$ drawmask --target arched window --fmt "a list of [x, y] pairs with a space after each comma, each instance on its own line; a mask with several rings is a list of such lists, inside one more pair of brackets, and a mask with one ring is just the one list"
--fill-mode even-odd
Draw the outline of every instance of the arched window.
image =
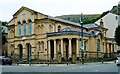
[[23, 21], [24, 27], [24, 36], [26, 36], [26, 21]]
[[58, 33], [61, 29], [61, 26], [59, 24], [58, 29]]
[[97, 51], [100, 51], [100, 40], [98, 38], [97, 43]]
[[21, 36], [21, 24], [22, 23], [18, 22], [18, 36]]
[[42, 46], [42, 50], [41, 50], [43, 53], [44, 49], [44, 44], [43, 40], [41, 44]]
[[14, 30], [10, 30], [10, 38], [14, 38]]
[[40, 52], [41, 51], [40, 46], [40, 42], [38, 42], [38, 47]]
[[114, 45], [114, 44], [112, 44], [112, 52], [114, 52], [114, 48], [115, 50]]
[[84, 51], [86, 51], [86, 41], [84, 41]]
[[32, 33], [32, 22], [33, 21], [29, 20], [28, 27], [28, 35], [31, 35]]

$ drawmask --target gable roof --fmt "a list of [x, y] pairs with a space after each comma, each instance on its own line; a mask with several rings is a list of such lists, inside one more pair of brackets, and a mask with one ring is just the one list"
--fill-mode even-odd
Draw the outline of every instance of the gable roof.
[[[24, 9], [30, 11], [34, 13], [38, 13], [44, 15], [46, 14], [41, 13], [31, 9], [24, 6], [23, 6], [14, 14], [12, 15], [15, 16], [19, 13]], [[46, 16], [48, 16], [47, 14]]]

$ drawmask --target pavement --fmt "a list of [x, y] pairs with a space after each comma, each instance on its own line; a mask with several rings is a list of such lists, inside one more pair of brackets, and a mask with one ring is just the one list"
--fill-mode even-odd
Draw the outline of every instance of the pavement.
[[[51, 64], [47, 65], [49, 64], [31, 64], [31, 66], [62, 66], [67, 66], [67, 64]], [[84, 65], [91, 64], [102, 64], [102, 62], [93, 62], [91, 63], [84, 63]], [[103, 62], [105, 64], [116, 63], [113, 61], [106, 61], [108, 62]], [[30, 66], [29, 64], [19, 64], [19, 66]], [[81, 63], [77, 63], [75, 64], [68, 64], [69, 65], [76, 65], [77, 64], [82, 65]], [[18, 64], [14, 64], [12, 65], [16, 65]]]
[[115, 61], [110, 61], [108, 62], [104, 62], [102, 65], [102, 62], [85, 63], [84, 65], [80, 63], [74, 64], [67, 64], [69, 65], [65, 64], [50, 64], [48, 67], [48, 64], [31, 64], [31, 66], [28, 65], [30, 64], [18, 64], [20, 65], [13, 64], [12, 66], [10, 65], [2, 65], [2, 72], [116, 72], [120, 71], [120, 67], [117, 66], [114, 62]]

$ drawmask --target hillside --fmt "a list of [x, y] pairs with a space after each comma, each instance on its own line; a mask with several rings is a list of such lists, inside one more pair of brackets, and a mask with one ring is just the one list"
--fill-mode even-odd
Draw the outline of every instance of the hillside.
[[[114, 14], [118, 14], [118, 6], [112, 6], [114, 7], [110, 10], [106, 11], [101, 14], [91, 14], [87, 15], [89, 14], [84, 14], [83, 17], [83, 24], [93, 23], [97, 21], [99, 19], [105, 15], [110, 12]], [[81, 15], [80, 14], [78, 15], [73, 14], [75, 15], [67, 15], [57, 16], [55, 17], [59, 18], [73, 22], [79, 23], [80, 22], [79, 19], [80, 21], [80, 17]]]
[[[83, 21], [84, 25], [86, 23], [93, 23], [91, 22], [96, 21], [94, 20], [100, 16], [100, 14], [91, 14], [87, 15], [89, 14], [84, 14], [83, 17]], [[62, 16], [57, 16], [55, 17], [60, 18], [66, 20], [70, 20], [68, 21], [79, 23], [80, 21], [79, 22], [80, 18], [81, 15], [64, 15]]]

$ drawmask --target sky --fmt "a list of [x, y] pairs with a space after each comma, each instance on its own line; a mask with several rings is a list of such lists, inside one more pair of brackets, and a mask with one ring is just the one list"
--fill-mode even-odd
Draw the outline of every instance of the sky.
[[14, 13], [18, 10], [23, 6], [27, 7], [34, 10], [47, 15], [54, 16], [66, 15], [73, 14], [82, 14], [80, 13], [87, 14], [101, 14], [106, 11], [111, 10], [113, 6], [118, 5], [118, 3], [120, 0], [1, 0], [0, 3], [0, 20], [3, 21], [10, 21], [12, 18]]

